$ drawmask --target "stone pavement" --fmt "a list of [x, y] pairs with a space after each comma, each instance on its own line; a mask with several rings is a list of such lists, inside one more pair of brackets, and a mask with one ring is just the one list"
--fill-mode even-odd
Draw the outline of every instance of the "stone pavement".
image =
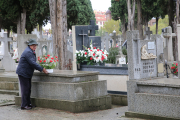
[[[32, 109], [33, 110], [20, 110], [20, 106], [12, 105], [11, 103], [9, 106], [8, 102], [5, 102], [0, 105], [0, 120], [142, 120], [144, 119], [134, 118], [128, 118], [124, 117], [126, 110], [127, 112], [128, 107], [126, 106], [121, 106], [113, 105], [113, 109], [95, 111], [91, 112], [79, 113], [70, 113], [70, 112], [53, 109], [41, 108], [37, 107]], [[0, 94], [0, 100], [2, 100], [14, 102], [14, 95], [10, 95]], [[5, 105], [2, 105], [3, 104]]]

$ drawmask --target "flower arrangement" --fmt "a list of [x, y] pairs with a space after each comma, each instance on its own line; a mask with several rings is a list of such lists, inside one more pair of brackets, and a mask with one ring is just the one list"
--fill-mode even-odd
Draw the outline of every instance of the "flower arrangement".
[[98, 49], [97, 48], [92, 46], [92, 42], [91, 40], [90, 47], [91, 48], [86, 48], [85, 50], [81, 50], [77, 51], [76, 49], [76, 55], [77, 63], [82, 63], [87, 62], [87, 65], [93, 65], [97, 63], [97, 64], [104, 63], [107, 61], [108, 52], [106, 50], [102, 50]]
[[39, 65], [46, 69], [52, 69], [56, 67], [58, 61], [58, 57], [56, 56], [54, 57], [49, 54], [47, 55], [43, 55], [41, 58], [39, 55], [38, 60]]
[[172, 65], [171, 69], [173, 73], [173, 74], [177, 75], [178, 73], [178, 63], [172, 63]]

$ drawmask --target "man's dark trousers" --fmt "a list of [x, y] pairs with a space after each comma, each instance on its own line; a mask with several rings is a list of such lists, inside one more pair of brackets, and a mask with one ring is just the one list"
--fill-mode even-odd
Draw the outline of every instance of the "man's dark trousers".
[[31, 78], [26, 78], [20, 75], [18, 75], [20, 83], [21, 91], [21, 107], [25, 107], [31, 104], [30, 98], [31, 92]]

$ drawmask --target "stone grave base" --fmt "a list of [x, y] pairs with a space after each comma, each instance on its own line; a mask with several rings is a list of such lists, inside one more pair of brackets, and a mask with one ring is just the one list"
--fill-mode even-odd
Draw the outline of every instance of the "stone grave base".
[[[53, 99], [34, 98], [31, 98], [31, 100], [32, 104], [38, 107], [49, 108], [62, 110], [69, 111], [75, 113], [91, 111], [102, 110], [106, 109], [110, 109], [111, 107], [111, 97], [109, 96], [105, 96], [97, 98], [96, 98], [84, 100], [74, 101], [69, 101]], [[21, 105], [21, 98], [20, 96], [16, 96], [15, 99], [15, 104], [17, 105]]]
[[167, 78], [162, 78], [158, 79], [159, 78], [150, 80], [131, 81], [127, 81], [128, 93], [128, 110], [129, 112], [133, 112], [141, 114], [145, 114], [155, 116], [163, 117], [167, 118], [171, 118], [180, 119], [180, 81], [179, 79]]

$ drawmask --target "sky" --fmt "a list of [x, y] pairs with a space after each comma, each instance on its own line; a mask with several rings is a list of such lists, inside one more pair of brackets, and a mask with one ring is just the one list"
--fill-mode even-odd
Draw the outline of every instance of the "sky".
[[[91, 0], [91, 2], [93, 10], [107, 11], [110, 6], [111, 8], [111, 0]], [[49, 23], [45, 26], [43, 26], [43, 29], [47, 29], [51, 28], [51, 24]]]

